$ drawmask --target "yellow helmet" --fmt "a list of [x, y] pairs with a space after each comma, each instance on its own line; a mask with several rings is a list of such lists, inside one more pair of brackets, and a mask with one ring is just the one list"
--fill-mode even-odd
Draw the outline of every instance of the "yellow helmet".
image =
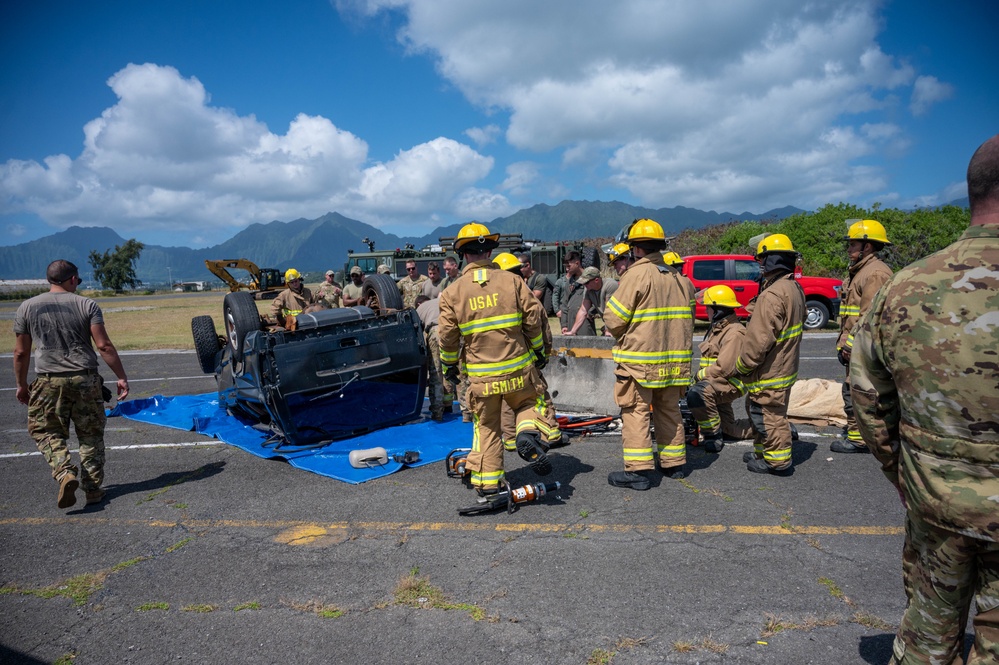
[[626, 256], [630, 250], [630, 246], [626, 243], [622, 242], [614, 245], [607, 253], [609, 262], [613, 263], [621, 258], [626, 258]]
[[761, 240], [757, 246], [756, 255], [759, 256], [766, 253], [775, 252], [795, 253], [794, 248], [788, 236], [778, 233], [768, 235]]
[[301, 274], [295, 268], [291, 268], [286, 271], [284, 276], [286, 284], [293, 280], [302, 278]]
[[676, 252], [671, 251], [663, 253], [664, 262], [668, 265], [673, 266], [682, 265], [684, 262], [682, 258]]
[[867, 219], [856, 221], [849, 227], [848, 233], [844, 240], [865, 240], [880, 243], [886, 246], [891, 245], [888, 239], [884, 226], [876, 220]]
[[733, 309], [740, 307], [734, 291], [727, 285], [720, 284], [709, 287], [698, 293], [698, 301], [702, 302], [705, 306], [732, 308]]
[[467, 246], [474, 243], [475, 247], [468, 247], [468, 249], [481, 252], [489, 251], [498, 247], [499, 233], [491, 234], [486, 226], [477, 222], [470, 222], [462, 227], [459, 231], [453, 243], [453, 248], [456, 252], [460, 251]]
[[519, 272], [522, 265], [517, 257], [507, 251], [494, 256], [493, 261], [504, 271], [515, 269]]
[[663, 229], [660, 224], [650, 219], [639, 219], [634, 222], [630, 228], [628, 234], [628, 241], [632, 244], [636, 242], [659, 241], [665, 242], [666, 238]]

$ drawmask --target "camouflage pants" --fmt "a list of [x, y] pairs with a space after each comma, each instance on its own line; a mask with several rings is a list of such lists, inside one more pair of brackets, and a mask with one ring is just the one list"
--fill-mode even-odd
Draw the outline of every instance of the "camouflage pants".
[[682, 416], [680, 412], [679, 401], [684, 395], [685, 387], [648, 388], [641, 386], [633, 377], [618, 372], [614, 389], [615, 402], [621, 409], [623, 457], [625, 471], [654, 470], [653, 442], [649, 427], [654, 421], [656, 436], [656, 449], [661, 468], [665, 469], [684, 465], [686, 448]]
[[903, 577], [908, 603], [894, 643], [892, 663], [899, 665], [920, 664], [949, 664], [961, 662], [964, 633], [972, 600], [976, 600], [977, 614], [974, 619], [974, 640], [967, 663], [999, 663], [999, 543], [973, 538], [933, 526], [907, 515], [906, 536], [903, 552]]
[[[51, 468], [53, 478], [58, 481], [66, 472], [79, 477], [82, 489], [87, 492], [98, 489], [103, 482], [105, 457], [104, 432], [106, 418], [101, 392], [102, 379], [97, 373], [67, 377], [37, 377], [30, 387], [28, 410], [28, 431]], [[80, 474], [72, 462], [67, 442], [72, 422], [79, 440]]]
[[440, 359], [440, 350], [436, 324], [424, 333], [428, 355], [431, 361], [428, 365], [428, 392], [431, 414], [437, 416], [445, 412], [451, 412], [454, 397], [452, 385], [443, 378], [443, 370]]

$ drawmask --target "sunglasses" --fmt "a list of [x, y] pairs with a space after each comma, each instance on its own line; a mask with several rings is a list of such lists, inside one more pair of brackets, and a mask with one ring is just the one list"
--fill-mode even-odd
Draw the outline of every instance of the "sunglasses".
[[418, 269], [415, 267], [407, 267], [406, 270], [409, 271], [415, 271]]

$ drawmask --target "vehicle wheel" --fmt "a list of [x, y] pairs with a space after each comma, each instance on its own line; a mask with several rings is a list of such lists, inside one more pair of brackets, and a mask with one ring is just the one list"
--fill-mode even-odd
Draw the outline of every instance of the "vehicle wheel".
[[810, 300], [806, 302], [806, 316], [803, 327], [808, 330], [821, 329], [825, 328], [829, 321], [829, 308], [823, 303], [816, 300]]
[[214, 373], [217, 366], [217, 356], [223, 345], [216, 331], [212, 317], [207, 315], [193, 317], [191, 324], [192, 332], [196, 354], [202, 371], [207, 374]]
[[600, 268], [600, 255], [598, 249], [593, 247], [583, 247], [581, 254], [581, 264], [583, 268], [591, 267]]
[[383, 274], [374, 274], [365, 277], [362, 286], [362, 302], [377, 314], [389, 310], [401, 310], [403, 305], [401, 295], [395, 282], [391, 277]]
[[224, 299], [224, 316], [227, 338], [230, 348], [234, 367], [241, 366], [244, 349], [244, 341], [247, 334], [261, 328], [260, 319], [255, 300], [250, 293], [242, 291], [227, 294]]

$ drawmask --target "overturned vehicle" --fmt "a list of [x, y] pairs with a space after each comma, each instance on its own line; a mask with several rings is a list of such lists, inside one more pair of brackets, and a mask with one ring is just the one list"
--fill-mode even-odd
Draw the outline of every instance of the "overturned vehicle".
[[395, 283], [389, 276], [377, 274], [366, 277], [362, 287], [364, 306], [323, 310], [298, 315], [294, 331], [276, 325], [259, 314], [253, 295], [242, 290], [225, 295], [223, 313], [226, 337], [218, 336], [211, 315], [192, 318], [192, 334], [201, 369], [216, 376], [220, 404], [231, 414], [273, 434], [266, 444], [285, 451], [320, 447], [333, 441], [412, 420], [421, 412], [426, 385], [427, 351], [415, 310], [404, 309]]

